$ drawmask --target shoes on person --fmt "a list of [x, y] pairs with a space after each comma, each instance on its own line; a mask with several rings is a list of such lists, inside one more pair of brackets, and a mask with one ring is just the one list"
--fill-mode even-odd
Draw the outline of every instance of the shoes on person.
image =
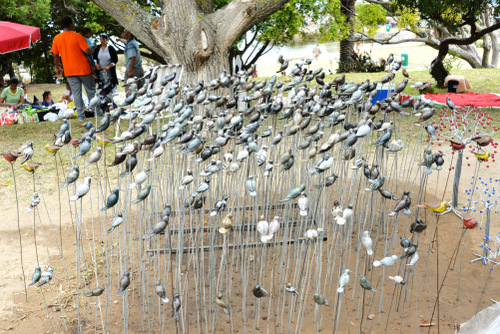
[[77, 117], [77, 120], [80, 121], [84, 121], [84, 117]]

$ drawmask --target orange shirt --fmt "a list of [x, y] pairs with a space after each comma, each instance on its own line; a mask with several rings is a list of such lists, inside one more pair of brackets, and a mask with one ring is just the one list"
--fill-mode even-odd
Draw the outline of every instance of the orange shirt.
[[61, 56], [64, 69], [65, 76], [74, 76], [87, 75], [91, 73], [90, 65], [84, 51], [89, 48], [88, 44], [82, 35], [72, 31], [66, 31], [68, 32], [63, 32], [55, 36], [52, 46], [51, 51], [53, 54], [57, 54]]

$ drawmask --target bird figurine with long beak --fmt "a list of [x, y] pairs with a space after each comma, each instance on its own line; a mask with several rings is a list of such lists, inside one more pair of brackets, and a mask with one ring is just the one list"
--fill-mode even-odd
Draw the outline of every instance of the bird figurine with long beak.
[[427, 208], [436, 214], [442, 214], [447, 212], [446, 210], [450, 207], [449, 203], [447, 201], [443, 201], [441, 202], [437, 202], [423, 203], [416, 206], [421, 207]]
[[486, 161], [490, 156], [490, 152], [485, 150], [479, 149], [475, 149], [470, 153], [474, 154], [479, 161], [482, 162]]

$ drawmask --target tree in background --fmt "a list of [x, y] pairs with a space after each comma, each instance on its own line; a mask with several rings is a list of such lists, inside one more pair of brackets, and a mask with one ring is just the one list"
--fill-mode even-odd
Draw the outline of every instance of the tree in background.
[[[349, 36], [350, 24], [346, 25], [346, 18], [341, 12], [340, 0], [260, 0], [256, 1], [224, 0], [195, 0], [149, 1], [145, 4], [128, 0], [91, 0], [127, 29], [150, 50], [160, 56], [165, 62], [184, 64], [184, 73], [189, 80], [206, 79], [215, 77], [224, 69], [229, 70], [231, 65], [228, 59], [238, 55], [242, 55], [250, 49], [251, 56], [244, 61], [247, 66], [253, 63], [273, 46], [290, 42], [295, 34], [304, 34], [302, 29], [304, 22], [313, 21], [317, 26], [317, 34], [324, 41], [338, 40]], [[156, 12], [151, 14], [151, 6], [156, 6]]]
[[[44, 28], [50, 17], [50, 0], [3, 0], [0, 9], [0, 21], [7, 21]], [[14, 70], [12, 64], [20, 64], [21, 61], [28, 56], [31, 50], [29, 49], [9, 53], [4, 55], [0, 55], [0, 78], [8, 74], [12, 77], [14, 74]], [[36, 44], [38, 45], [42, 43], [41, 42]]]
[[[453, 54], [467, 61], [473, 68], [486, 67], [494, 67], [498, 66], [499, 46], [495, 31], [500, 28], [500, 23], [498, 19], [498, 6], [495, 0], [446, 0], [442, 1], [426, 0], [396, 0], [392, 2], [380, 0], [365, 0], [371, 3], [381, 5], [391, 13], [398, 16], [398, 27], [400, 31], [405, 30], [414, 32], [417, 37], [397, 39], [395, 34], [387, 39], [363, 38], [367, 40], [371, 40], [383, 44], [399, 44], [407, 42], [422, 42], [439, 51], [437, 57], [430, 63], [430, 73], [434, 78], [439, 86], [443, 87], [446, 76], [449, 74], [442, 61], [452, 49]], [[483, 56], [481, 57], [474, 42], [483, 39]], [[429, 29], [424, 29], [419, 25], [424, 21]], [[434, 30], [431, 34], [430, 28]]]

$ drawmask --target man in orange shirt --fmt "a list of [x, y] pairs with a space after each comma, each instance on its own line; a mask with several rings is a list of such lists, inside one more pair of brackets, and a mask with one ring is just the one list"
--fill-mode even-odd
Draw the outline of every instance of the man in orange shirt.
[[61, 57], [64, 68], [64, 73], [73, 93], [75, 104], [77, 108], [78, 117], [79, 121], [84, 119], [84, 105], [82, 95], [82, 83], [85, 88], [89, 101], [95, 96], [95, 81], [91, 74], [91, 69], [88, 61], [86, 55], [90, 55], [91, 51], [86, 41], [83, 36], [73, 31], [75, 26], [74, 21], [72, 17], [65, 17], [62, 22], [63, 32], [55, 36], [51, 50], [54, 56], [54, 62], [58, 76], [62, 76], [63, 72], [60, 66]]

